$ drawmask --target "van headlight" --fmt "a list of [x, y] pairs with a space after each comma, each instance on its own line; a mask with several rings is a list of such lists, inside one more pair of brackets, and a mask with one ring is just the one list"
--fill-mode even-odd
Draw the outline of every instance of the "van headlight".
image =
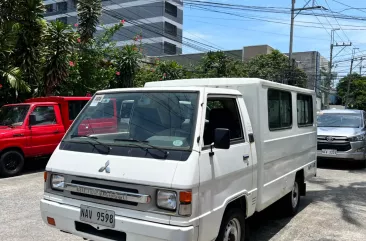
[[62, 175], [57, 174], [53, 174], [51, 177], [51, 185], [52, 189], [61, 190], [65, 189], [64, 188], [64, 184], [65, 184], [64, 180], [64, 176]]
[[157, 193], [157, 206], [162, 209], [170, 210], [171, 211], [175, 211], [177, 207], [177, 196], [176, 192], [171, 191], [159, 190]]
[[350, 142], [351, 140], [351, 142], [354, 141], [361, 141], [365, 140], [365, 135], [361, 134], [363, 135], [359, 135], [352, 137], [348, 138]]

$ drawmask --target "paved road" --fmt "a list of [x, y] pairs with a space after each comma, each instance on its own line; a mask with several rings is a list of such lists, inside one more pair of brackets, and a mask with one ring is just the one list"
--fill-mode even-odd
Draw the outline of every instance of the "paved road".
[[[366, 171], [355, 168], [349, 169], [349, 166], [337, 167], [331, 167], [327, 164], [325, 168], [318, 169], [318, 176], [309, 183], [307, 196], [301, 200], [301, 210], [298, 215], [291, 219], [283, 217], [275, 206], [255, 216], [249, 220], [252, 232], [251, 240], [291, 241], [295, 240], [304, 241], [328, 241], [333, 240], [348, 241], [364, 241], [366, 236]], [[32, 240], [43, 241], [50, 240], [81, 241], [81, 238], [62, 233], [43, 224], [39, 211], [39, 202], [43, 192], [43, 173], [38, 170], [30, 170], [32, 173], [13, 178], [0, 179], [0, 240], [8, 241], [13, 240]]]

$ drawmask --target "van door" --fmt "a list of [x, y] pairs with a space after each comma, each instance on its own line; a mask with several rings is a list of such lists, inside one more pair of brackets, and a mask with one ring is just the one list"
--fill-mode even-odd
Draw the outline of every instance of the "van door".
[[58, 106], [50, 105], [43, 105], [41, 106], [35, 106], [30, 115], [35, 115], [35, 120], [36, 122], [31, 125], [31, 152], [30, 150], [32, 156], [39, 156], [52, 154], [55, 149], [61, 140], [65, 132], [64, 127], [62, 123], [61, 116], [54, 111], [56, 107], [59, 114], [59, 110]]
[[[252, 188], [252, 161], [250, 144], [245, 134], [242, 115], [238, 107], [239, 105], [237, 96], [217, 95], [207, 95], [207, 107], [211, 110], [206, 112], [208, 116], [202, 120], [202, 127], [204, 124], [204, 129], [203, 138], [204, 144], [199, 162], [200, 168], [200, 185], [199, 190], [201, 213], [204, 217], [200, 219], [200, 240], [212, 240], [216, 238], [224, 211], [228, 203], [233, 200], [250, 192]], [[214, 140], [214, 130], [217, 128], [225, 128], [230, 130], [231, 140], [231, 144], [228, 150], [220, 150], [213, 148], [214, 155], [210, 157], [210, 146]]]

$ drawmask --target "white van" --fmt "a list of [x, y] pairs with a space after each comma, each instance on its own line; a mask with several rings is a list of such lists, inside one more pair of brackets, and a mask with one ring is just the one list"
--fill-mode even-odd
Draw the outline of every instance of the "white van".
[[[45, 223], [60, 230], [93, 240], [108, 240], [147, 241], [170, 240], [178, 241], [245, 240], [245, 220], [256, 212], [261, 211], [281, 198], [284, 211], [294, 215], [299, 207], [300, 195], [305, 195], [306, 188], [305, 181], [316, 174], [316, 103], [313, 91], [257, 79], [224, 79], [193, 79], [147, 83], [145, 88], [131, 89], [116, 89], [99, 91], [78, 116], [47, 164], [45, 175], [45, 191], [41, 203], [41, 214]], [[112, 131], [85, 136], [78, 135], [78, 127], [98, 105], [102, 98], [114, 99], [118, 102], [125, 100], [135, 100], [129, 123], [129, 130], [125, 132]]]

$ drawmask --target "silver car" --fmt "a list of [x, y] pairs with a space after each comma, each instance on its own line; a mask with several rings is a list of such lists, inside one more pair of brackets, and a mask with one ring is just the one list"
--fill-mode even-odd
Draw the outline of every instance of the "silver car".
[[361, 162], [366, 167], [365, 149], [366, 141], [366, 131], [365, 126], [366, 118], [366, 113], [361, 110], [335, 110], [326, 110], [319, 112], [317, 118], [318, 126], [317, 130], [318, 134], [317, 141], [318, 145], [317, 152], [319, 158], [331, 158], [353, 160]]

